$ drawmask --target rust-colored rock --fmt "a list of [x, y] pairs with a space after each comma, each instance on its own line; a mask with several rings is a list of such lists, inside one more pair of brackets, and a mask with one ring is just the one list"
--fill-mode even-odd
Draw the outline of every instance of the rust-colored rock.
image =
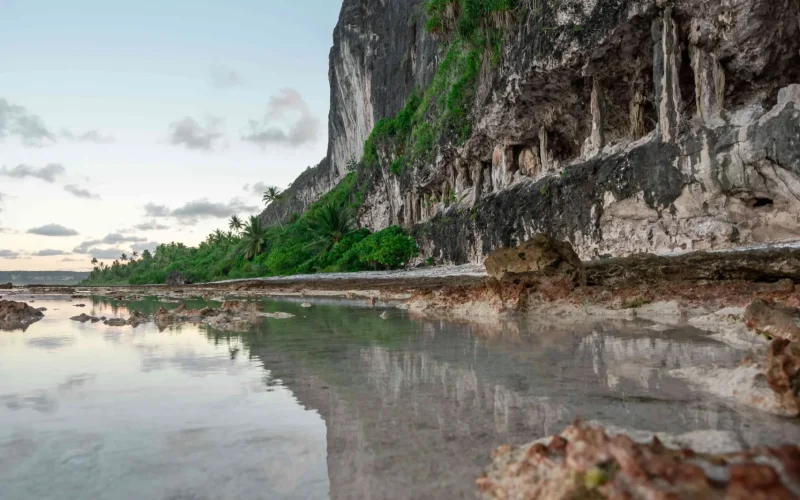
[[542, 441], [518, 448], [502, 446], [493, 453], [493, 463], [477, 481], [478, 488], [485, 499], [601, 499], [605, 498], [632, 499], [675, 499], [682, 498], [725, 499], [791, 499], [800, 496], [800, 447], [791, 444], [778, 449], [758, 448], [741, 452], [715, 455], [669, 448], [655, 438], [649, 443], [636, 442], [624, 435], [610, 436], [602, 428], [576, 423], [547, 443]]
[[800, 413], [800, 342], [792, 342], [786, 339], [778, 338], [771, 343], [767, 360], [766, 377], [770, 386], [780, 399], [782, 404], [788, 408], [793, 408]]
[[484, 263], [489, 276], [500, 281], [516, 274], [535, 273], [548, 276], [557, 275], [567, 275], [578, 284], [586, 284], [586, 274], [583, 264], [571, 245], [567, 242], [561, 242], [542, 234], [537, 234], [528, 240], [513, 248], [500, 249], [491, 253]]
[[800, 341], [800, 309], [792, 307], [780, 306], [762, 299], [756, 299], [750, 303], [746, 309], [744, 315], [744, 319], [747, 327], [762, 335], [766, 335], [770, 338], [776, 337], [793, 341]]
[[25, 303], [6, 300], [0, 300], [0, 330], [26, 329], [31, 324], [39, 320], [44, 316], [42, 312], [32, 307]]

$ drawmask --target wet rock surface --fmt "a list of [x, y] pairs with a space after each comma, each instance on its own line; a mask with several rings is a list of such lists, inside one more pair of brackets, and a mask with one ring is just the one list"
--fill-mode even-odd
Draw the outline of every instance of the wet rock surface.
[[25, 303], [8, 300], [0, 300], [0, 330], [7, 330], [24, 329], [33, 323], [40, 320], [44, 315], [41, 311], [32, 307]]
[[493, 462], [484, 475], [476, 481], [483, 498], [498, 499], [551, 499], [608, 498], [645, 499], [662, 498], [709, 498], [732, 499], [759, 498], [792, 499], [800, 496], [800, 447], [791, 444], [778, 448], [756, 448], [735, 453], [713, 454], [668, 447], [656, 437], [649, 442], [637, 442], [624, 435], [610, 435], [601, 427], [576, 423], [557, 436], [517, 448], [502, 446], [493, 452]]

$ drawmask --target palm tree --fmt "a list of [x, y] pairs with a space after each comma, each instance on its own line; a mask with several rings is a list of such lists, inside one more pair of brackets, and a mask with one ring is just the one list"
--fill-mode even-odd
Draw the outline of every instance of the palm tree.
[[132, 258], [137, 258], [139, 255], [137, 251], [133, 251], [132, 254]]
[[316, 214], [313, 217], [309, 225], [309, 231], [313, 236], [313, 240], [310, 246], [314, 246], [322, 250], [327, 250], [342, 240], [344, 237], [353, 232], [353, 215], [349, 207], [342, 203], [328, 202], [320, 207]]
[[225, 234], [222, 230], [218, 229], [214, 231], [213, 236], [216, 243], [222, 243], [225, 239]]
[[127, 261], [128, 259], [127, 255], [124, 253], [122, 253], [120, 259], [123, 261]]
[[229, 224], [229, 229], [236, 232], [237, 234], [242, 230], [243, 226], [243, 224], [241, 220], [237, 215], [233, 215], [230, 219]]
[[91, 261], [91, 263], [92, 265], [96, 265], [98, 263], [98, 259], [93, 257]]
[[264, 251], [267, 246], [267, 230], [262, 224], [259, 218], [255, 216], [251, 216], [248, 223], [244, 227], [242, 234], [246, 246], [245, 257], [246, 259], [250, 260]]
[[270, 205], [268, 204], [279, 201], [283, 198], [280, 190], [275, 186], [269, 186], [264, 193], [262, 200], [266, 205]]

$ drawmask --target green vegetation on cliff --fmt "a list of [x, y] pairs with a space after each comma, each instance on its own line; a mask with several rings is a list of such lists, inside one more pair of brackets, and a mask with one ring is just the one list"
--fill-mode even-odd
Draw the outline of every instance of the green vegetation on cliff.
[[423, 93], [415, 89], [408, 98], [404, 107], [394, 118], [385, 118], [377, 122], [364, 146], [363, 163], [367, 166], [376, 166], [379, 160], [378, 144], [387, 146], [392, 157], [391, 170], [396, 176], [401, 174], [407, 158], [412, 161], [416, 159], [430, 160], [436, 145], [445, 136], [451, 137], [458, 142], [465, 141], [472, 132], [472, 103], [476, 96], [478, 80], [483, 67], [496, 65], [501, 56], [504, 30], [512, 26], [517, 0], [429, 0], [426, 6], [426, 30], [447, 41], [448, 47], [431, 84]]
[[[180, 271], [186, 279], [197, 282], [306, 273], [394, 269], [404, 265], [418, 254], [417, 242], [401, 228], [394, 226], [372, 234], [368, 229], [356, 229], [353, 214], [361, 202], [357, 172], [349, 174], [332, 190], [325, 195], [306, 212], [288, 224], [265, 228], [256, 216], [243, 223], [236, 217], [230, 220], [231, 232], [215, 231], [197, 247], [188, 247], [180, 243], [161, 244], [152, 254], [146, 250], [139, 258], [116, 260], [109, 266], [101, 264], [93, 270], [83, 284], [163, 284], [169, 272]], [[280, 197], [272, 196], [271, 202], [281, 203]]]

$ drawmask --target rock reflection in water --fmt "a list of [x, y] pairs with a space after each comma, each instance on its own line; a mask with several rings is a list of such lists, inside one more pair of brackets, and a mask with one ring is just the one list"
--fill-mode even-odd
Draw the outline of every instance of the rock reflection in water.
[[[792, 423], [745, 412], [740, 414], [720, 402], [707, 401], [691, 392], [683, 382], [665, 375], [669, 368], [717, 363], [735, 365], [742, 353], [691, 330], [655, 333], [644, 325], [620, 322], [572, 325], [567, 328], [544, 324], [511, 321], [476, 325], [417, 319], [408, 325], [394, 324], [394, 342], [364, 340], [374, 325], [358, 315], [350, 324], [351, 342], [324, 334], [294, 339], [291, 345], [278, 348], [269, 332], [259, 331], [259, 340], [250, 345], [252, 353], [291, 389], [301, 403], [320, 412], [327, 425], [328, 469], [332, 498], [401, 497], [405, 498], [470, 496], [474, 490], [472, 480], [486, 463], [490, 450], [502, 443], [522, 443], [560, 431], [575, 418], [612, 423], [618, 427], [680, 433], [696, 430], [725, 430], [726, 443], [753, 444], [780, 443], [797, 431]], [[402, 335], [403, 328], [410, 328], [409, 335]], [[330, 328], [332, 323], [316, 318]]]

